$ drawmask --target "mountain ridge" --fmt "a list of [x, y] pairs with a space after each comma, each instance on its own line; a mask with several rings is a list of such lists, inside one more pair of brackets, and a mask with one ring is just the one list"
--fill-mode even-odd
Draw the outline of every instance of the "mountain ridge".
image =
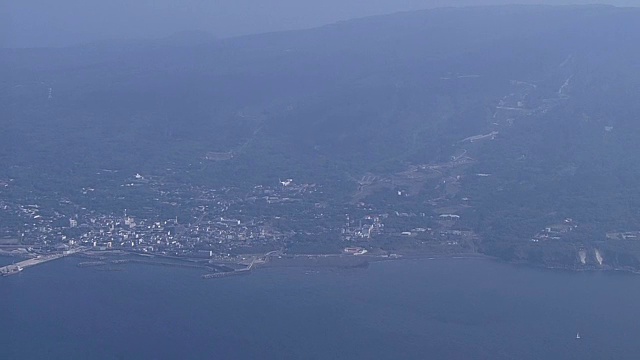
[[[601, 267], [590, 254], [590, 264], [582, 263], [582, 251], [602, 253], [607, 267], [639, 267], [640, 248], [634, 243], [610, 234], [638, 232], [640, 194], [629, 180], [640, 174], [636, 159], [639, 108], [633, 94], [640, 88], [640, 52], [628, 45], [640, 41], [640, 9], [599, 6], [564, 7], [542, 6], [510, 6], [437, 9], [354, 20], [313, 29], [218, 40], [206, 45], [174, 47], [151, 42], [146, 46], [94, 45], [62, 49], [0, 50], [0, 64], [10, 72], [0, 86], [1, 114], [6, 131], [0, 137], [0, 178], [15, 179], [14, 193], [4, 192], [3, 196], [60, 196], [85, 203], [78, 189], [100, 185], [109, 188], [135, 173], [161, 175], [171, 168], [173, 181], [200, 186], [250, 188], [288, 179], [325, 186], [325, 203], [331, 204], [334, 221], [343, 210], [362, 203], [382, 214], [401, 214], [387, 226], [396, 232], [381, 234], [381, 243], [358, 245], [392, 248], [408, 240], [395, 235], [417, 228], [434, 232], [410, 246], [452, 246], [461, 251], [480, 251], [512, 260], [571, 267]], [[108, 184], [94, 175], [101, 169], [119, 170], [125, 177]], [[136, 202], [104, 200], [104, 209], [137, 208]], [[333, 228], [327, 238], [338, 239]]]

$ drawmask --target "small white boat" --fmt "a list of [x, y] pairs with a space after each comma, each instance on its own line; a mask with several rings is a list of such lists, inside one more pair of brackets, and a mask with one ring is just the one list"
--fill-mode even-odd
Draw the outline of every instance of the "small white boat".
[[579, 333], [579, 331], [576, 335], [576, 339], [581, 339], [581, 337]]

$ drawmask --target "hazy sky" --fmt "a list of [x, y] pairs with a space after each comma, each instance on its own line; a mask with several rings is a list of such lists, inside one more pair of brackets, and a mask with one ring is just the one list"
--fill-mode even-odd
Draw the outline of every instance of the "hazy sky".
[[442, 6], [520, 3], [542, 3], [551, 4], [592, 3], [596, 2], [627, 6], [639, 5], [640, 0], [54, 0], [0, 0], [0, 47], [64, 46], [104, 39], [134, 39], [163, 37], [181, 31], [204, 30], [218, 37], [224, 37], [272, 31], [312, 27], [347, 19], [372, 15]]

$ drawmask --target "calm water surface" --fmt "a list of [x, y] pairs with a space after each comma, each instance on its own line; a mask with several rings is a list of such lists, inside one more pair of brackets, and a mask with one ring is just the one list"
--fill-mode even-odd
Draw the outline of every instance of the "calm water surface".
[[[372, 264], [368, 269], [346, 270], [262, 269], [249, 276], [220, 279], [202, 280], [196, 270], [130, 265], [120, 272], [103, 272], [75, 266], [81, 259], [65, 259], [27, 269], [17, 276], [0, 278], [0, 359], [361, 359], [638, 359], [640, 355], [640, 276], [611, 273], [579, 273], [552, 271], [513, 266], [482, 259], [450, 259], [398, 261]], [[583, 339], [574, 339], [578, 330]]]

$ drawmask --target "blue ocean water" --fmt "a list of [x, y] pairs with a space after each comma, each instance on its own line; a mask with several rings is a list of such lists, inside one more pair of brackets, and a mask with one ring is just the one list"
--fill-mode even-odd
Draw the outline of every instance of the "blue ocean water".
[[[433, 259], [396, 261], [372, 264], [369, 268], [348, 270], [260, 269], [251, 275], [204, 281], [197, 270], [131, 265], [119, 272], [102, 272], [75, 266], [79, 259], [64, 259], [27, 269], [21, 274], [0, 279], [0, 359], [371, 359], [638, 359], [640, 355], [640, 277], [628, 274], [589, 272], [579, 273], [543, 270], [509, 265], [483, 259]], [[582, 339], [574, 338], [579, 330]]]

